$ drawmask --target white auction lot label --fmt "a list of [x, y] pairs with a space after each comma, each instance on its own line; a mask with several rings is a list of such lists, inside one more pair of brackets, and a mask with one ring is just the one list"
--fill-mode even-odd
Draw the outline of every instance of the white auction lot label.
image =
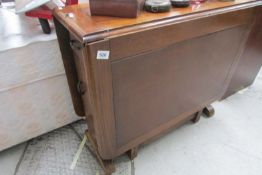
[[97, 53], [97, 59], [105, 59], [103, 60], [108, 59], [109, 59], [109, 57], [110, 51], [104, 50], [99, 50]]

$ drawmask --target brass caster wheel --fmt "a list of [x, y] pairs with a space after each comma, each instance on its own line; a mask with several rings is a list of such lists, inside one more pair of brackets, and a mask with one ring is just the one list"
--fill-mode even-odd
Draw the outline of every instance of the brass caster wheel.
[[138, 152], [138, 146], [134, 148], [129, 150], [128, 152], [127, 150], [127, 154], [130, 160], [132, 160], [137, 156]]
[[207, 106], [203, 109], [203, 114], [204, 112], [205, 117], [209, 118], [214, 116], [215, 112], [215, 111], [213, 107], [214, 106], [209, 105]]
[[194, 124], [200, 121], [200, 117], [194, 117], [192, 120], [191, 118], [191, 122]]
[[202, 114], [202, 110], [200, 111], [199, 111], [195, 114], [194, 118], [191, 119], [192, 124], [193, 123], [195, 123], [199, 122], [200, 119]]

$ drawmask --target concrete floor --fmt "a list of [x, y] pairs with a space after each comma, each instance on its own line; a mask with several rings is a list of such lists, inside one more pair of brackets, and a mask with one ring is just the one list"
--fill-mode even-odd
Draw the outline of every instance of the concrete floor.
[[[209, 119], [203, 118], [195, 125], [188, 123], [153, 142], [140, 148], [138, 155], [132, 163], [124, 155], [116, 160], [117, 170], [115, 174], [132, 175], [191, 175], [258, 175], [262, 174], [262, 88], [262, 73], [261, 71], [254, 84], [250, 87], [238, 93], [223, 101], [214, 103], [216, 113], [214, 117]], [[94, 158], [87, 149], [83, 151], [74, 170], [69, 170], [70, 163], [77, 148], [80, 143], [85, 126], [81, 120], [80, 122], [67, 126], [25, 143], [7, 150], [0, 153], [0, 175], [28, 175], [87, 174], [94, 175], [101, 170]]]

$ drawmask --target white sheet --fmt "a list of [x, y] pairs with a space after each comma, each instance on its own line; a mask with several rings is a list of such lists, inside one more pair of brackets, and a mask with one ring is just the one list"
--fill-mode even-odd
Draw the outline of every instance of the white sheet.
[[57, 41], [53, 40], [51, 41], [37, 42], [29, 45], [0, 52], [0, 151], [7, 148], [42, 134], [70, 123], [78, 119], [74, 111], [65, 74]]

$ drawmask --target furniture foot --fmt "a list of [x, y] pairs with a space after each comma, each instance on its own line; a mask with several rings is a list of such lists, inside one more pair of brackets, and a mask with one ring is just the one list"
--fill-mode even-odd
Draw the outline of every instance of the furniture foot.
[[203, 113], [206, 115], [204, 116], [210, 118], [211, 117], [215, 114], [215, 110], [214, 110], [213, 106], [209, 105], [207, 106], [203, 109]]
[[39, 21], [42, 28], [43, 33], [48, 34], [52, 33], [51, 32], [51, 29], [49, 23], [47, 19], [39, 18]]
[[104, 171], [105, 173], [105, 175], [111, 175], [114, 171], [115, 173], [115, 166], [112, 160], [103, 160], [99, 154], [98, 151], [96, 142], [93, 140], [90, 134], [87, 129], [86, 134], [87, 138], [91, 145], [90, 144], [91, 149], [89, 149], [93, 152], [97, 159], [100, 165]]
[[197, 123], [200, 119], [203, 112], [203, 110], [198, 111], [195, 115], [194, 118], [191, 119], [192, 124], [193, 123]]
[[130, 159], [131, 160], [132, 160], [137, 156], [138, 150], [138, 146], [133, 148], [128, 151], [127, 150], [127, 154]]

